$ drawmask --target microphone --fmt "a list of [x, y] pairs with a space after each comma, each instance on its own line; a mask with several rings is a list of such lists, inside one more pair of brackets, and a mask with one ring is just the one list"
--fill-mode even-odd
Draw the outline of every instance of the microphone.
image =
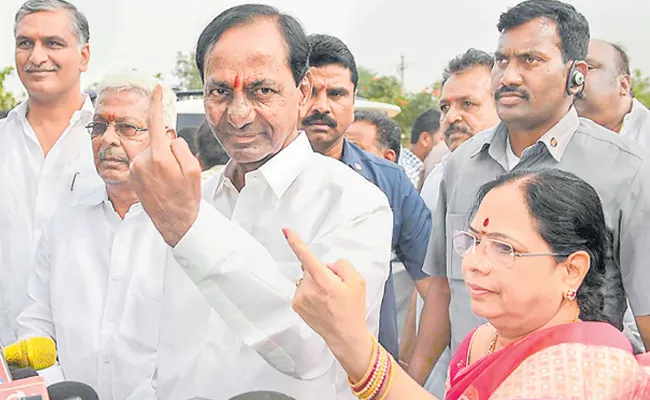
[[278, 392], [270, 391], [257, 391], [253, 392], [248, 392], [240, 394], [230, 399], [231, 400], [295, 400], [295, 399], [284, 394]]
[[46, 337], [34, 337], [21, 341], [17, 342], [4, 348], [3, 352], [8, 364], [23, 368], [30, 367], [36, 370], [41, 370], [50, 367], [56, 363], [56, 347], [52, 338]]
[[70, 381], [64, 381], [52, 385], [47, 388], [47, 392], [50, 400], [99, 400], [99, 396], [94, 389], [85, 383]]

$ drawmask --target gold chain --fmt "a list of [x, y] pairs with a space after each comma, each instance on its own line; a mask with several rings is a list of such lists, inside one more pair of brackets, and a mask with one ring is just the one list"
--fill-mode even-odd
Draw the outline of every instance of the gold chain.
[[[499, 337], [498, 333], [495, 328], [495, 331], [490, 342], [490, 344], [486, 353], [486, 355], [488, 355], [492, 353], [496, 350], [496, 346], [498, 341], [498, 337]], [[580, 322], [579, 315], [578, 315], [571, 323]]]

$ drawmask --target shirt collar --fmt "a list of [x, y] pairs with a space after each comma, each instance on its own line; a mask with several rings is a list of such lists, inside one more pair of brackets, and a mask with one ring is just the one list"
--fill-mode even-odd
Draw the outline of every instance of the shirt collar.
[[[70, 122], [73, 123], [82, 118], [89, 120], [91, 120], [94, 113], [94, 106], [91, 100], [89, 95], [84, 94], [84, 102], [80, 110], [74, 112]], [[26, 115], [28, 110], [29, 104], [29, 100], [25, 100], [20, 104], [10, 111], [7, 117], [9, 121], [15, 118], [18, 118], [22, 120], [26, 119]]]
[[105, 185], [99, 185], [91, 190], [86, 194], [79, 199], [79, 204], [92, 206], [99, 205], [103, 203], [108, 201], [108, 197]]
[[414, 164], [418, 166], [423, 166], [424, 162], [417, 156], [408, 148], [404, 147], [401, 148], [400, 158], [400, 160], [403, 154], [405, 161]]
[[[571, 138], [579, 126], [580, 122], [577, 112], [573, 106], [572, 106], [565, 116], [560, 119], [554, 126], [538, 139], [537, 143], [542, 143], [554, 159], [559, 163], [563, 156]], [[506, 146], [509, 146], [508, 140], [508, 130], [506, 125], [501, 121], [494, 129], [492, 133], [487, 137], [485, 143], [471, 156], [473, 157], [488, 148], [488, 153], [493, 159], [498, 160], [506, 156]]]
[[642, 110], [646, 109], [647, 111], [647, 108], [635, 98], [633, 98], [632, 101], [632, 106], [630, 112], [625, 115], [623, 120], [623, 124], [621, 127], [621, 132], [623, 132], [623, 128], [630, 122], [630, 120], [634, 118], [634, 116], [642, 112]]
[[[304, 131], [300, 131], [298, 135], [289, 145], [279, 152], [257, 170], [246, 173], [244, 178], [247, 185], [253, 177], [262, 176], [277, 197], [281, 198], [289, 187], [297, 178], [305, 167], [307, 159], [313, 154], [313, 150]], [[233, 166], [232, 159], [225, 168], [220, 176], [215, 195], [228, 180], [232, 186]]]
[[342, 155], [340, 161], [352, 168], [357, 169], [355, 170], [362, 171], [362, 160], [359, 152], [355, 151], [351, 142], [344, 138], [343, 143]]

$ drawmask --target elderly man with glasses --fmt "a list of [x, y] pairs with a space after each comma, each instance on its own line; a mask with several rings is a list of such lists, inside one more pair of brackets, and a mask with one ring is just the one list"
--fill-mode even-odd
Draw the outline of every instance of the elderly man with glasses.
[[[48, 335], [57, 341], [58, 365], [66, 380], [80, 381], [92, 386], [102, 399], [125, 399], [143, 382], [149, 382], [153, 374], [161, 314], [162, 283], [166, 264], [175, 262], [168, 247], [143, 209], [130, 183], [129, 172], [131, 160], [150, 146], [147, 126], [152, 93], [160, 81], [137, 72], [125, 72], [106, 77], [99, 86], [96, 108], [92, 122], [86, 125], [91, 138], [96, 170], [105, 183], [103, 187], [91, 192], [77, 204], [60, 209], [47, 224], [36, 252], [34, 268], [28, 287], [31, 303], [18, 318], [20, 338]], [[163, 89], [163, 119], [167, 135], [175, 139], [175, 95], [170, 89]]]

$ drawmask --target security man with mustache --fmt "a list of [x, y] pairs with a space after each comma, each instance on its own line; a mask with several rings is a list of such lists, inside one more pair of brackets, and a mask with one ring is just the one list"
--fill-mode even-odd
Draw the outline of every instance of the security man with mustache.
[[421, 271], [431, 228], [431, 215], [424, 202], [404, 171], [399, 165], [366, 152], [343, 137], [354, 118], [354, 97], [358, 80], [356, 65], [353, 56], [345, 44], [337, 38], [326, 35], [311, 35], [309, 39], [311, 50], [309, 60], [313, 89], [308, 111], [301, 118], [301, 125], [316, 152], [341, 161], [373, 183], [386, 194], [393, 213], [393, 228], [392, 245], [394, 254], [389, 277], [386, 283], [381, 307], [379, 333], [379, 341], [397, 360], [399, 351], [399, 335], [397, 325], [397, 310], [393, 274], [397, 261], [401, 262], [423, 296], [427, 293], [429, 277]]

